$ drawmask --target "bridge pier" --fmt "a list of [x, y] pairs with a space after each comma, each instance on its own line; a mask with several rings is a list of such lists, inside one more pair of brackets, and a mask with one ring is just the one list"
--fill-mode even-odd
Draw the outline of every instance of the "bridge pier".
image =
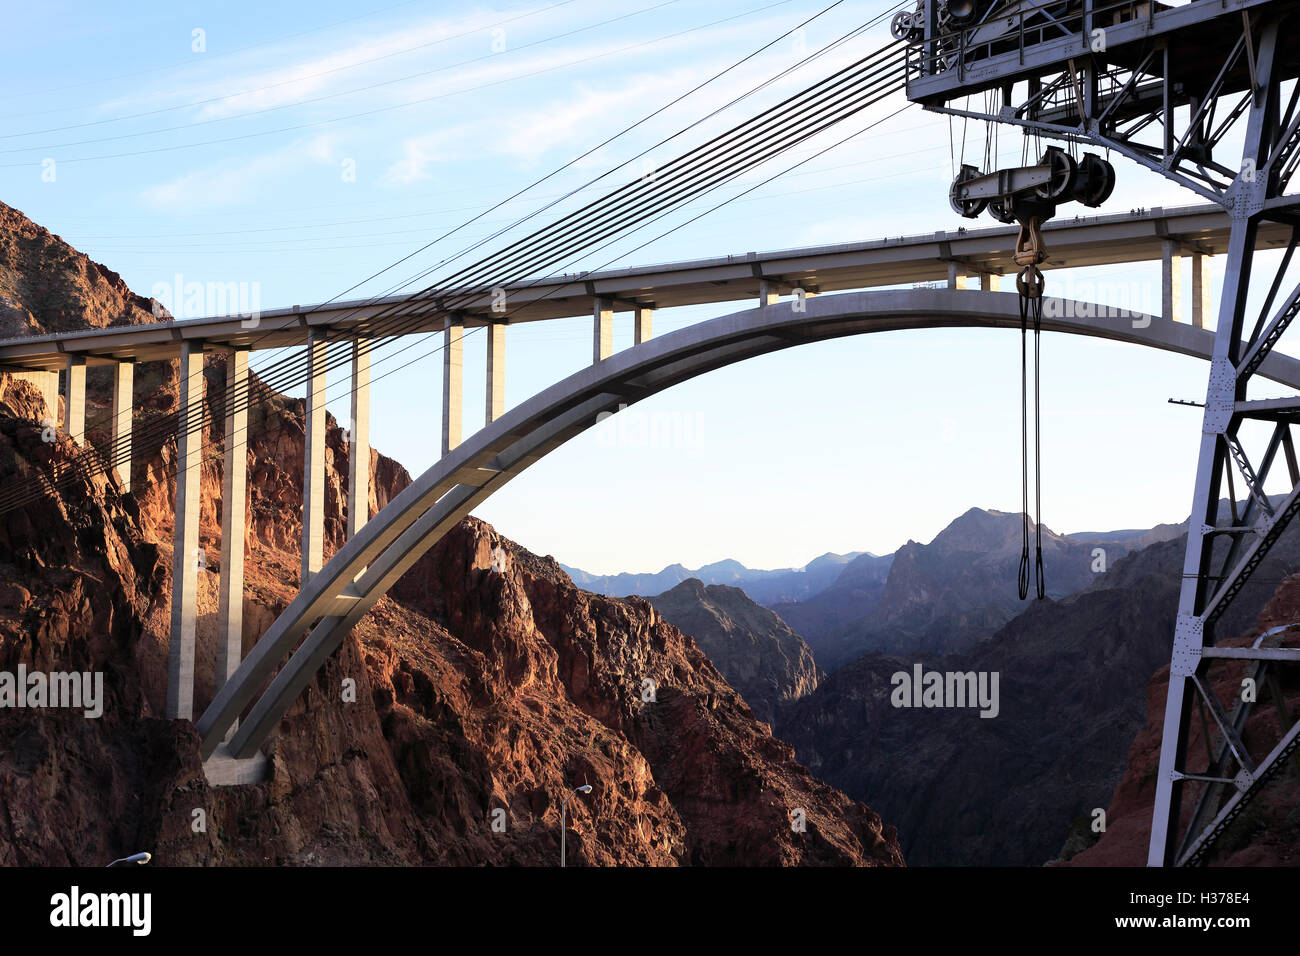
[[463, 390], [463, 346], [464, 330], [463, 319], [459, 314], [445, 318], [443, 360], [444, 358], [442, 425], [442, 456], [446, 455], [461, 443], [462, 437]]
[[193, 719], [195, 638], [197, 614], [197, 574], [201, 557], [199, 542], [202, 430], [202, 408], [204, 396], [203, 342], [188, 339], [181, 344], [173, 540], [173, 566], [166, 716], [171, 719]]
[[654, 309], [650, 307], [637, 306], [634, 311], [634, 345], [639, 345], [649, 340], [653, 335], [653, 323]]
[[112, 419], [111, 440], [112, 456], [115, 460], [122, 492], [129, 493], [132, 489], [132, 444], [134, 365], [133, 360], [118, 360], [114, 368], [112, 395]]
[[368, 520], [370, 447], [369, 438], [370, 396], [370, 339], [360, 338], [351, 342], [351, 419], [349, 433], [349, 453], [347, 539], [354, 537]]
[[1162, 243], [1162, 315], [1169, 321], [1182, 322], [1182, 247], [1176, 240], [1166, 239]]
[[[247, 479], [248, 401], [247, 394], [249, 351], [245, 347], [231, 351], [227, 356], [225, 386], [225, 422], [223, 434], [223, 476], [221, 534], [221, 557], [218, 613], [217, 656], [214, 689], [219, 690], [234, 673], [242, 659], [242, 610], [244, 585], [245, 533], [247, 506]], [[236, 394], [244, 389], [245, 395]]]
[[593, 311], [593, 364], [608, 358], [613, 352], [613, 301], [607, 298], [598, 297], [594, 300]]
[[327, 380], [326, 372], [328, 352], [324, 329], [310, 329], [307, 342], [308, 380], [305, 404], [305, 438], [302, 523], [301, 585], [305, 586], [323, 564], [324, 511], [325, 499], [326, 396]]
[[63, 420], [64, 429], [68, 436], [79, 444], [84, 444], [86, 375], [86, 363], [84, 355], [68, 354], [65, 363], [65, 400]]
[[1192, 255], [1192, 321], [1195, 328], [1205, 328], [1205, 320], [1206, 316], [1215, 314], [1214, 310], [1216, 306], [1211, 294], [1211, 285], [1208, 266], [1210, 255], [1195, 251]]
[[765, 279], [761, 279], [759, 285], [759, 307], [761, 308], [777, 304], [780, 295], [779, 284], [770, 280]]
[[505, 398], [506, 324], [501, 322], [491, 322], [487, 327], [486, 380], [486, 395], [485, 424], [490, 424], [501, 416], [505, 410]]
[[25, 381], [31, 383], [40, 393], [47, 413], [41, 418], [42, 422], [47, 419], [56, 423], [58, 419], [59, 371], [26, 371], [15, 368], [5, 370], [15, 381]]
[[947, 287], [950, 289], [968, 289], [967, 274], [962, 264], [955, 261], [949, 260], [947, 263]]

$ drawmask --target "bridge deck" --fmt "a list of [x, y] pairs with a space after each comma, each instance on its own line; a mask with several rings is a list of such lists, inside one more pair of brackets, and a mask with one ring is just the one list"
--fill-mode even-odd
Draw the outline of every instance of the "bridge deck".
[[[743, 300], [757, 297], [762, 279], [818, 292], [844, 291], [947, 279], [950, 262], [968, 274], [1007, 274], [1017, 271], [1011, 259], [1018, 227], [998, 226], [836, 245], [774, 251], [547, 278], [528, 286], [507, 287], [510, 324], [591, 315], [597, 297], [610, 299], [616, 312], [641, 307], [665, 308]], [[121, 360], [157, 360], [177, 357], [182, 340], [201, 339], [207, 348], [237, 347], [259, 349], [305, 346], [309, 327], [331, 327], [346, 337], [349, 328], [405, 298], [335, 302], [327, 306], [298, 306], [261, 312], [256, 325], [237, 316], [221, 316], [0, 341], [0, 366], [37, 370], [63, 369], [69, 354], [84, 356], [87, 364], [107, 364]], [[1219, 254], [1226, 249], [1230, 220], [1218, 206], [1202, 205], [1060, 220], [1047, 225], [1048, 268], [1093, 266], [1160, 260], [1167, 240], [1177, 241], [1188, 253]], [[493, 318], [491, 294], [485, 292], [461, 308], [465, 327], [488, 325]], [[410, 335], [440, 330], [444, 323], [435, 302], [410, 312], [428, 320], [414, 323]], [[1280, 247], [1289, 240], [1289, 227], [1266, 221], [1259, 229], [1260, 248]]]

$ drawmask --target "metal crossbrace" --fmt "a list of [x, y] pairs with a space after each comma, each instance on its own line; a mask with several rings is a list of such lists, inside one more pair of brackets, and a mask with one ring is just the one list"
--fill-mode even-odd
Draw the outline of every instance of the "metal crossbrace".
[[1300, 285], [1297, 285], [1263, 334], [1256, 340], [1240, 363], [1237, 376], [1243, 381], [1252, 376], [1300, 312]]
[[1251, 497], [1271, 519], [1273, 515], [1273, 510], [1262, 489], [1260, 479], [1256, 476], [1238, 436], [1234, 433], [1226, 437], [1228, 448], [1246, 484]]
[[[1256, 521], [1255, 514], [1257, 500], [1253, 495], [1247, 498], [1242, 512], [1238, 516], [1235, 490], [1231, 467], [1224, 470], [1229, 490], [1228, 503], [1231, 514], [1231, 526], [1227, 528], [1216, 527], [1210, 529], [1210, 533], [1223, 533], [1233, 535], [1233, 539], [1219, 566], [1221, 580], [1234, 565], [1240, 551], [1244, 534], [1259, 534], [1267, 530], [1268, 523], [1275, 519], [1271, 505], [1268, 511], [1268, 519]], [[1289, 426], [1280, 422], [1275, 429], [1261, 461], [1258, 481], [1261, 486], [1267, 481], [1278, 450], [1289, 435]], [[1294, 477], [1292, 483], [1293, 487], [1298, 483]]]
[[1266, 784], [1284, 765], [1288, 757], [1300, 750], [1300, 722], [1296, 722], [1283, 736], [1279, 742], [1251, 776], [1248, 786], [1230, 797], [1206, 829], [1189, 843], [1187, 849], [1175, 862], [1180, 866], [1193, 866], [1204, 862], [1205, 855], [1232, 822], [1255, 798]]
[[1267, 555], [1290, 521], [1300, 509], [1300, 487], [1293, 490], [1280, 504], [1271, 523], [1256, 539], [1206, 606], [1201, 616], [1208, 624], [1216, 621], [1223, 613]]
[[1203, 676], [1194, 673], [1192, 680], [1210, 714], [1214, 719], [1225, 742], [1239, 766], [1253, 775], [1255, 765], [1239, 735], [1239, 730], [1230, 720], [1218, 699], [1207, 685]]

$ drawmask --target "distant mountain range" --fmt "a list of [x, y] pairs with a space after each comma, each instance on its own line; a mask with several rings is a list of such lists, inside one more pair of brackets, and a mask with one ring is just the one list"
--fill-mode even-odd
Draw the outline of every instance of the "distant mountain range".
[[[801, 602], [772, 606], [809, 643], [820, 665], [829, 672], [866, 653], [961, 653], [986, 639], [1028, 606], [1018, 595], [1017, 581], [1022, 549], [1023, 523], [1022, 515], [972, 508], [951, 523], [927, 545], [909, 541], [892, 556], [892, 562], [850, 566], [830, 588]], [[1043, 527], [1042, 545], [1047, 595], [1058, 600], [1089, 586], [1115, 561], [1133, 549], [1179, 535], [1180, 527], [1165, 525], [1153, 530], [1108, 532], [1095, 535], [1059, 535]]]
[[[662, 595], [688, 580], [742, 589], [750, 599], [776, 612], [811, 648], [818, 666], [828, 673], [866, 653], [962, 653], [990, 636], [1027, 607], [1016, 592], [1024, 523], [1021, 514], [972, 508], [954, 520], [928, 544], [909, 541], [894, 554], [882, 556], [867, 552], [822, 555], [801, 569], [754, 570], [731, 558], [692, 571], [676, 563], [655, 574], [596, 575], [562, 565], [578, 587], [608, 596]], [[1132, 529], [1059, 535], [1044, 527], [1042, 543], [1048, 596], [1058, 600], [1089, 586], [1098, 575], [1125, 554], [1180, 535], [1186, 525], [1163, 524], [1151, 529]]]
[[[658, 595], [687, 580], [695, 579], [706, 585], [723, 585], [742, 588], [751, 599], [766, 606], [780, 603], [806, 600], [834, 584], [846, 567], [863, 553], [855, 552], [848, 554], [825, 553], [801, 568], [770, 570], [750, 569], [736, 560], [726, 559], [691, 571], [680, 564], [673, 564], [656, 573], [636, 574], [596, 575], [561, 564], [576, 586], [605, 596]], [[865, 555], [876, 560], [888, 560]]]

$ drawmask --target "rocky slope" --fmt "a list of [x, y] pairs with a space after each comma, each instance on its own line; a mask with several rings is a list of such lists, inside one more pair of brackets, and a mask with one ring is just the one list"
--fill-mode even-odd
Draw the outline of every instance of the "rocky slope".
[[691, 579], [662, 594], [646, 599], [671, 623], [692, 637], [732, 686], [736, 688], [760, 719], [772, 725], [781, 705], [798, 699], [814, 691], [821, 676], [806, 642], [774, 613], [753, 602], [742, 589], [718, 585], [706, 586], [697, 579]]
[[[895, 865], [903, 863], [894, 832], [875, 813], [811, 776], [753, 713], [697, 646], [644, 601], [597, 597], [577, 590], [553, 560], [534, 557], [471, 518], [417, 564], [357, 627], [287, 715], [268, 746], [273, 775], [261, 785], [213, 789], [204, 779], [191, 724], [163, 720], [168, 624], [174, 444], [142, 449], [135, 494], [122, 495], [116, 476], [97, 477], [0, 518], [0, 669], [102, 671], [107, 701], [97, 720], [66, 710], [0, 709], [0, 864], [92, 864], [148, 848], [160, 864], [554, 864], [559, 852], [559, 800], [570, 787], [590, 782], [593, 792], [570, 803], [568, 849], [570, 864]], [[251, 420], [245, 649], [291, 598], [297, 586], [303, 402], [278, 397]], [[220, 532], [220, 435], [204, 434], [210, 451], [201, 478], [202, 518], [196, 709], [211, 697]], [[29, 383], [9, 381], [0, 410], [0, 486], [51, 472], [71, 443], [42, 441], [39, 397]], [[348, 446], [331, 418], [327, 451], [326, 554], [341, 544]], [[164, 364], [138, 372], [147, 417], [174, 407], [174, 368]], [[401, 466], [372, 451], [372, 511], [410, 482]], [[222, 361], [211, 358], [206, 369], [209, 401], [220, 422]], [[89, 301], [76, 272], [49, 279], [73, 284], [58, 301]], [[356, 684], [355, 701], [344, 696], [345, 679]]]
[[[1125, 767], [1125, 754], [1147, 715], [1144, 695], [1151, 674], [1168, 662], [1184, 543], [1179, 539], [1158, 543], [1121, 560], [1086, 589], [1064, 600], [1035, 602], [986, 641], [962, 655], [865, 656], [829, 675], [813, 694], [785, 708], [779, 719], [782, 735], [795, 745], [797, 757], [823, 779], [873, 806], [897, 825], [904, 852], [912, 864], [1039, 865], [1057, 856], [1072, 820], [1106, 805]], [[974, 709], [898, 709], [891, 704], [892, 674], [910, 671], [919, 660], [927, 670], [999, 673], [1000, 708], [997, 718], [982, 719]], [[1281, 580], [1300, 569], [1300, 534], [1291, 528], [1268, 556], [1221, 624], [1221, 634], [1245, 634]]]
[[85, 256], [16, 210], [0, 202], [0, 338], [131, 324], [153, 320], [154, 301], [134, 294], [116, 273]]

